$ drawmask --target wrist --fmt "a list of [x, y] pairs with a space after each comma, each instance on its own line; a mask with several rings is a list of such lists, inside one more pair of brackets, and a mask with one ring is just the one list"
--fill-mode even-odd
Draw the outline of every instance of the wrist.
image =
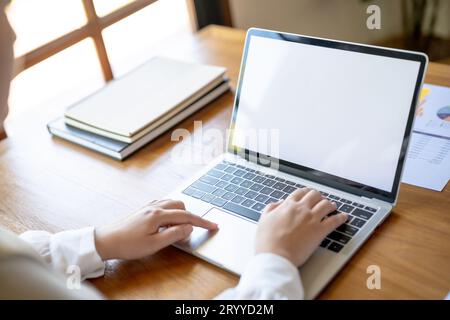
[[255, 253], [256, 255], [261, 254], [272, 254], [280, 257], [283, 258], [291, 263], [292, 265], [297, 266], [295, 259], [285, 250], [284, 250], [281, 248], [268, 247], [266, 248], [261, 248], [256, 250]]
[[95, 237], [95, 241], [96, 251], [103, 261], [109, 260], [117, 258], [117, 256], [114, 249], [116, 248], [115, 241], [116, 243], [114, 233], [110, 230], [108, 226], [96, 228], [94, 233]]
[[261, 252], [256, 254], [255, 255], [254, 259], [269, 259], [273, 262], [278, 264], [279, 265], [283, 264], [286, 268], [288, 266], [293, 269], [298, 269], [298, 268], [291, 260], [286, 258], [286, 257], [274, 252]]

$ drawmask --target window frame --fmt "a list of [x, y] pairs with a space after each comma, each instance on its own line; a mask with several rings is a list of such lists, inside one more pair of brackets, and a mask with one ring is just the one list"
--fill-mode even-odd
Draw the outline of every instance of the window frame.
[[136, 0], [101, 17], [97, 14], [93, 0], [80, 0], [82, 2], [87, 20], [86, 24], [79, 28], [65, 34], [16, 58], [22, 70], [15, 72], [19, 73], [78, 43], [88, 38], [92, 38], [100, 65], [104, 80], [107, 82], [113, 80], [114, 76], [103, 38], [102, 31], [106, 28], [143, 9], [158, 0]]

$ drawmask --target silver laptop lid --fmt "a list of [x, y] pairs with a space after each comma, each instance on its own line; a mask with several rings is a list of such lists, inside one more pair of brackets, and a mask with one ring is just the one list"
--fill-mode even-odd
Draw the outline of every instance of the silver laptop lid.
[[229, 151], [265, 164], [277, 163], [278, 169], [336, 188], [362, 196], [395, 203], [413, 121], [414, 113], [428, 60], [425, 54], [308, 37], [259, 29], [250, 29], [247, 34], [232, 117], [229, 141]]

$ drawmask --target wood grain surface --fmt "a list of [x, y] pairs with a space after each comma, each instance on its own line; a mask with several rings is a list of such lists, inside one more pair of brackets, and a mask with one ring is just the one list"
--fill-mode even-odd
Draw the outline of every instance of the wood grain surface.
[[[108, 223], [126, 215], [153, 199], [162, 198], [205, 164], [181, 162], [174, 155], [180, 147], [188, 147], [190, 139], [171, 141], [171, 132], [166, 133], [124, 162], [119, 162], [51, 136], [46, 129], [46, 123], [63, 113], [63, 106], [50, 102], [45, 106], [10, 121], [7, 128], [10, 137], [0, 143], [0, 225], [18, 233], [32, 229], [42, 229], [54, 232], [66, 229]], [[442, 193], [402, 184], [398, 204], [388, 219], [377, 230], [319, 297], [323, 299], [442, 299], [450, 290], [450, 191], [448, 185]], [[159, 299], [163, 298], [204, 299], [212, 298], [226, 288], [236, 285], [238, 278], [203, 261], [173, 248], [167, 248], [155, 255], [138, 261], [108, 261], [105, 276], [91, 281], [107, 298], [122, 299]], [[167, 40], [157, 49], [157, 53], [181, 59], [225, 66], [234, 88], [237, 80], [245, 35], [243, 31], [223, 27], [211, 26], [194, 35], [184, 35]], [[229, 122], [234, 96], [231, 91], [177, 126], [193, 133], [213, 128], [225, 132]], [[450, 66], [430, 63], [426, 82], [450, 86]], [[382, 290], [369, 290], [366, 286], [366, 267], [374, 264], [380, 266], [382, 273]], [[223, 152], [225, 145], [216, 141], [214, 146]], [[197, 141], [197, 150], [202, 151], [202, 141]], [[202, 121], [202, 128], [194, 125], [194, 121]]]

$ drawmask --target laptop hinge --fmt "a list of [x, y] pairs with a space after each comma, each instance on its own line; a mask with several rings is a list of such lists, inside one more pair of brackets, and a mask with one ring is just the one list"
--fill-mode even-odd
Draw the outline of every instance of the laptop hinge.
[[367, 201], [373, 202], [379, 204], [381, 206], [386, 207], [392, 207], [393, 205], [392, 203], [375, 198], [370, 198], [363, 196], [361, 198]]

